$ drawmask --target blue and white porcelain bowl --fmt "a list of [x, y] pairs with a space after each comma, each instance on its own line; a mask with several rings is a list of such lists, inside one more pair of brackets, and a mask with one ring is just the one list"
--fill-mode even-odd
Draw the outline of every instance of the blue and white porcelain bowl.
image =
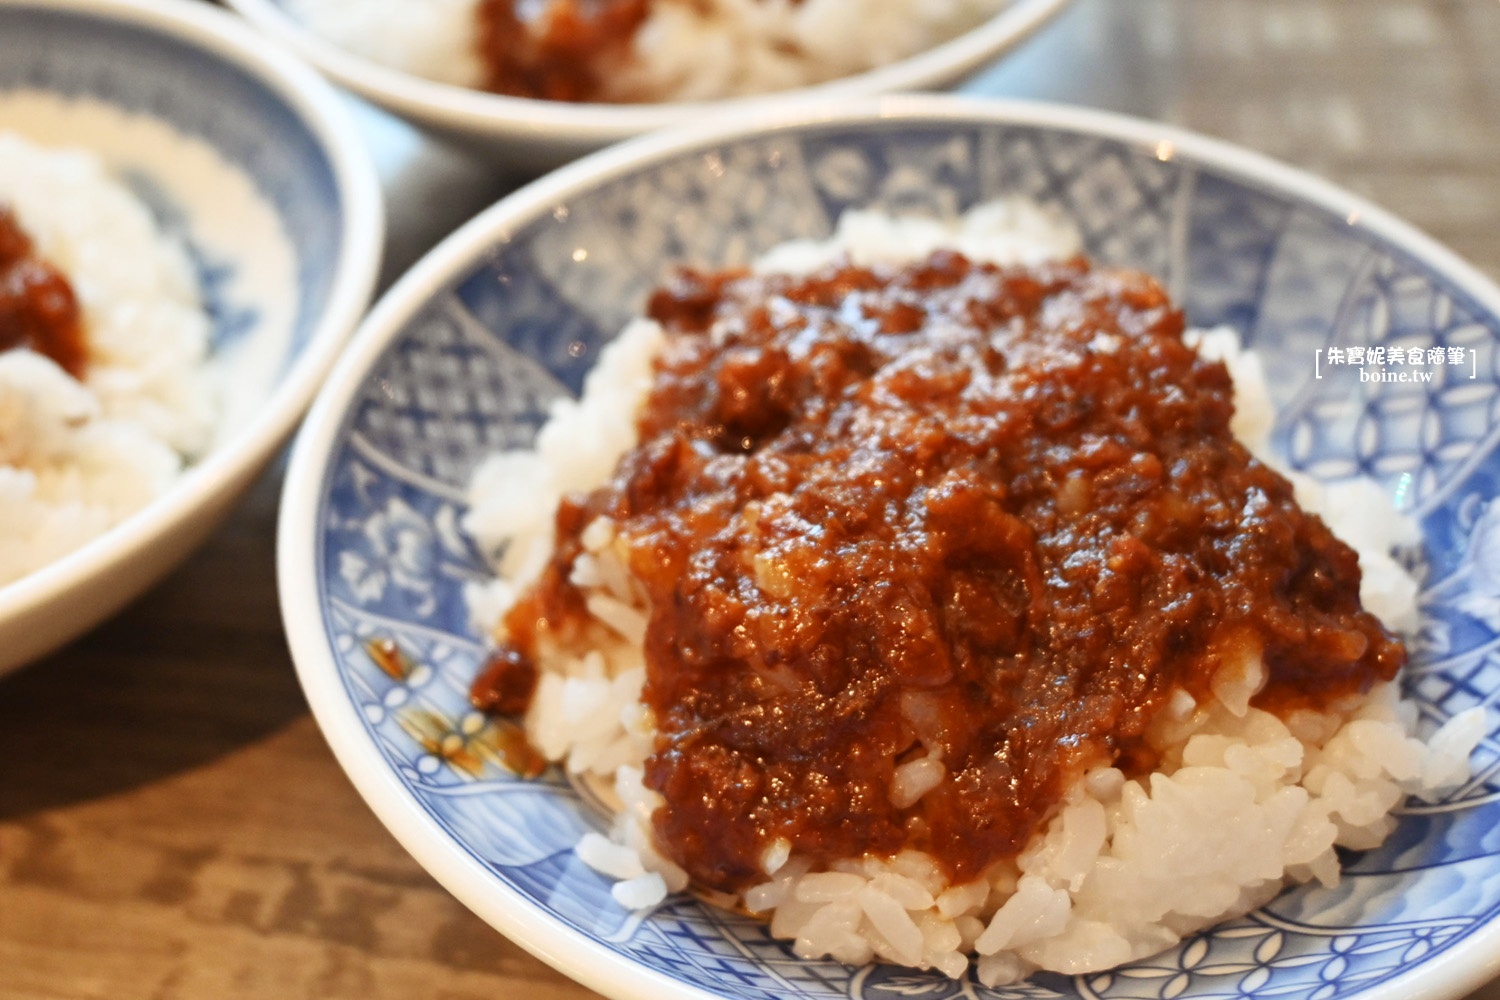
[[210, 365], [230, 373], [218, 435], [210, 449], [162, 498], [79, 550], [0, 590], [0, 671], [37, 657], [100, 621], [167, 571], [204, 537], [291, 433], [371, 299], [382, 250], [383, 210], [377, 177], [341, 100], [321, 78], [290, 56], [269, 49], [255, 33], [228, 14], [192, 0], [0, 0], [0, 131], [13, 131], [38, 144], [91, 149], [150, 206], [162, 229], [185, 246], [212, 322]]
[[[1419, 517], [1426, 538], [1424, 628], [1406, 684], [1430, 726], [1500, 693], [1500, 464], [1494, 415], [1500, 404], [1500, 289], [1420, 233], [1351, 195], [1250, 153], [1163, 126], [1073, 109], [938, 98], [896, 98], [850, 110], [711, 126], [637, 141], [586, 159], [513, 195], [447, 240], [383, 299], [320, 397], [294, 450], [278, 538], [282, 605], [296, 663], [317, 718], [358, 789], [398, 838], [448, 889], [498, 929], [587, 986], [618, 998], [946, 1000], [950, 998], [1252, 998], [1402, 1000], [1454, 997], [1494, 974], [1500, 949], [1500, 745], [1491, 734], [1475, 753], [1475, 778], [1443, 804], [1408, 808], [1384, 848], [1351, 857], [1338, 889], [1294, 888], [1259, 911], [1124, 969], [1071, 979], [1046, 974], [1002, 990], [899, 968], [798, 960], [757, 921], [676, 896], [646, 916], [625, 912], [569, 848], [596, 821], [559, 775], [518, 781], [462, 752], [481, 724], [464, 697], [484, 645], [469, 625], [461, 588], [486, 568], [458, 530], [466, 476], [485, 452], [530, 441], [551, 398], [578, 392], [585, 370], [674, 261], [736, 265], [789, 238], [824, 235], [847, 206], [950, 212], [996, 196], [1020, 194], [1055, 207], [1077, 224], [1094, 259], [1157, 273], [1197, 325], [1234, 324], [1266, 360], [1280, 415], [1278, 441], [1291, 463], [1316, 475], [1370, 474]], [[1373, 368], [1328, 360], [1375, 347], [1419, 347], [1431, 380], [1360, 382]], [[412, 658], [408, 669], [383, 670], [365, 650], [369, 639], [394, 639]]]

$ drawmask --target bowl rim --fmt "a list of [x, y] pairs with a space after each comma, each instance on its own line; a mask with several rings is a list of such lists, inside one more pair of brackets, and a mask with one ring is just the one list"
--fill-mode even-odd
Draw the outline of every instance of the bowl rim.
[[378, 176], [346, 105], [327, 82], [293, 56], [271, 47], [236, 17], [208, 5], [170, 0], [0, 0], [0, 8], [62, 12], [122, 23], [174, 38], [237, 68], [260, 83], [307, 127], [326, 157], [344, 206], [338, 245], [340, 250], [325, 306], [302, 351], [253, 417], [183, 472], [164, 494], [86, 544], [0, 589], [0, 621], [14, 620], [39, 610], [90, 579], [117, 570], [148, 549], [196, 511], [233, 494], [264, 465], [291, 434], [371, 300], [381, 264], [385, 229], [383, 200]]
[[[746, 117], [700, 123], [642, 137], [592, 154], [508, 195], [441, 242], [398, 281], [373, 309], [320, 393], [294, 445], [282, 495], [277, 544], [277, 575], [284, 625], [300, 682], [334, 755], [372, 811], [415, 859], [463, 904], [524, 949], [580, 983], [616, 1000], [705, 1000], [714, 994], [640, 965], [574, 929], [545, 907], [492, 876], [475, 856], [448, 835], [408, 792], [368, 734], [340, 677], [321, 612], [319, 578], [322, 530], [317, 514], [327, 495], [329, 463], [344, 433], [356, 394], [373, 366], [433, 295], [445, 290], [511, 234], [575, 195], [678, 156], [708, 150], [718, 144], [832, 126], [853, 129], [899, 128], [905, 122], [1032, 126], [1119, 141], [1166, 160], [1177, 156], [1252, 186], [1304, 202], [1392, 244], [1448, 278], [1483, 309], [1500, 317], [1500, 287], [1430, 237], [1383, 209], [1329, 182], [1250, 150], [1182, 128], [1116, 113], [1048, 103], [951, 95], [898, 95], [836, 105], [785, 107]], [[1360, 996], [1362, 1000], [1450, 1000], [1500, 975], [1500, 920], [1495, 920], [1421, 966], [1395, 975]], [[1490, 451], [1500, 435], [1500, 427], [1475, 449], [1476, 456]]]
[[271, 0], [225, 0], [226, 4], [349, 89], [408, 118], [449, 130], [485, 135], [513, 134], [525, 140], [576, 142], [600, 145], [638, 134], [727, 113], [756, 113], [789, 101], [820, 101], [922, 89], [966, 74], [1033, 35], [1072, 0], [1018, 0], [968, 32], [897, 62], [831, 81], [785, 91], [716, 100], [623, 104], [561, 102], [501, 95], [430, 80], [374, 62], [319, 37]]

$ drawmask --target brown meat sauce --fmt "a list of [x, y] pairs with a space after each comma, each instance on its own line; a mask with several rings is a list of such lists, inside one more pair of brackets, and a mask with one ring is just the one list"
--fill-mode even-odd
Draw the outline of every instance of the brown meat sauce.
[[65, 278], [36, 255], [33, 243], [7, 208], [0, 206], [0, 351], [21, 348], [31, 349], [50, 358], [76, 379], [83, 376], [87, 359], [87, 349], [78, 302], [71, 286]]
[[[654, 0], [480, 0], [477, 7], [479, 50], [485, 72], [484, 88], [493, 92], [527, 98], [572, 102], [631, 100], [605, 84], [626, 65], [636, 35], [649, 16]], [[644, 94], [633, 99], [650, 100]]]
[[478, 7], [480, 50], [486, 69], [486, 89], [508, 95], [549, 100], [580, 102], [601, 99], [602, 81], [612, 66], [624, 59], [635, 34], [649, 13], [649, 0], [482, 0]]
[[[660, 845], [705, 886], [735, 889], [760, 880], [760, 853], [778, 837], [818, 860], [923, 848], [961, 880], [1021, 851], [1083, 769], [1109, 761], [1136, 772], [1154, 765], [1143, 735], [1178, 686], [1204, 701], [1217, 667], [1262, 650], [1269, 678], [1255, 703], [1279, 712], [1324, 705], [1396, 674], [1405, 648], [1359, 605], [1357, 555], [1293, 502], [1291, 486], [1231, 437], [1232, 386], [1224, 365], [1203, 360], [1182, 342], [1183, 320], [1154, 281], [1140, 274], [1091, 270], [1083, 261], [1003, 270], [942, 252], [902, 268], [834, 267], [809, 277], [684, 273], [652, 298], [649, 311], [669, 332], [635, 448], [605, 487], [561, 504], [553, 565], [505, 623], [516, 653], [533, 653], [540, 633], [562, 643], [581, 632], [582, 597], [567, 581], [583, 529], [600, 514], [615, 519], [650, 607], [645, 696], [660, 729], [645, 781], [669, 802], [653, 817]], [[892, 770], [932, 749], [948, 769], [944, 782], [906, 809], [891, 803]]]

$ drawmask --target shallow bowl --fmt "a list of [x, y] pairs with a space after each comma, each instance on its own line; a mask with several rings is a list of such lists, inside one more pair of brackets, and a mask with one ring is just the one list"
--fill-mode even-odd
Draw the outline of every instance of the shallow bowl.
[[211, 449], [156, 501], [90, 544], [0, 590], [0, 672], [39, 656], [105, 618], [175, 565], [210, 531], [292, 431], [370, 300], [381, 254], [383, 212], [377, 178], [341, 101], [324, 80], [290, 56], [272, 50], [238, 19], [202, 4], [176, 0], [0, 0], [0, 130], [16, 131], [40, 144], [90, 148], [149, 205], [164, 230], [184, 243], [212, 321], [210, 366], [228, 374], [221, 425]]
[[[466, 478], [484, 453], [530, 442], [552, 398], [575, 394], [599, 351], [675, 261], [735, 266], [792, 237], [824, 237], [845, 207], [949, 213], [998, 195], [1022, 195], [1055, 207], [1076, 223], [1094, 259], [1155, 272], [1198, 326], [1231, 323], [1263, 355], [1279, 414], [1276, 442], [1290, 464], [1319, 476], [1371, 475], [1420, 520], [1426, 544], [1423, 627], [1405, 683], [1428, 727], [1494, 696], [1500, 676], [1500, 467], [1494, 414], [1500, 403], [1500, 289], [1423, 235], [1355, 196], [1251, 153], [1156, 124], [1061, 107], [914, 97], [648, 137], [585, 159], [514, 194], [449, 239], [400, 282], [374, 312], [314, 407], [295, 449], [282, 507], [277, 566], [284, 614], [300, 678], [335, 753], [368, 803], [420, 863], [490, 924], [585, 985], [616, 998], [1157, 998], [1434, 999], [1456, 996], [1500, 971], [1500, 799], [1494, 731], [1475, 752], [1475, 778], [1441, 805], [1406, 808], [1385, 847], [1352, 857], [1339, 887], [1289, 889], [1261, 910], [1117, 971], [1070, 978], [1047, 974], [1002, 990], [896, 967], [799, 960], [759, 922], [678, 895], [644, 916], [616, 906], [607, 880], [578, 861], [570, 846], [597, 821], [558, 775], [522, 781], [485, 762], [485, 725], [464, 698], [485, 649], [465, 610], [462, 587], [487, 571], [460, 529]], [[1330, 363], [1330, 348], [1423, 347], [1420, 379], [1361, 381], [1377, 367]], [[407, 662], [367, 654], [371, 640], [394, 640]]]
[[379, 65], [317, 37], [286, 12], [284, 0], [227, 0], [227, 4], [351, 91], [422, 128], [474, 149], [504, 164], [526, 170], [549, 168], [614, 142], [665, 127], [738, 113], [753, 113], [788, 100], [832, 100], [938, 88], [954, 84], [1027, 38], [1065, 7], [1068, 0], [1016, 0], [990, 20], [948, 42], [889, 65], [819, 85], [769, 95], [717, 101], [644, 104], [583, 104], [516, 98], [438, 83]]

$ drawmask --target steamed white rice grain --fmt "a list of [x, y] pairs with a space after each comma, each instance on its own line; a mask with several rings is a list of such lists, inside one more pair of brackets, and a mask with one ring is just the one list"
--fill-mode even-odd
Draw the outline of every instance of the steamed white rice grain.
[[[1482, 709], [1461, 713], [1425, 741], [1414, 737], [1416, 715], [1392, 683], [1377, 686], [1360, 704], [1325, 713], [1300, 712], [1284, 720], [1249, 705], [1264, 678], [1264, 665], [1253, 659], [1223, 669], [1206, 705], [1178, 690], [1148, 736], [1163, 761], [1159, 771], [1136, 780], [1111, 767], [1094, 768], [1070, 789], [1061, 808], [1020, 856], [967, 883], [950, 886], [933, 858], [910, 849], [890, 859], [850, 858], [816, 871], [782, 840], [763, 852], [766, 880], [743, 893], [742, 905], [768, 918], [772, 935], [792, 941], [795, 954], [858, 963], [877, 958], [961, 977], [973, 962], [986, 985], [1014, 982], [1041, 968], [1071, 974], [1108, 968], [1160, 951], [1188, 934], [1263, 904], [1290, 881], [1338, 882], [1336, 847], [1367, 848], [1378, 844], [1394, 825], [1389, 812], [1409, 794], [1434, 798], [1465, 780], [1469, 753], [1485, 730]], [[654, 323], [636, 321], [605, 351], [580, 400], [562, 403], [533, 450], [494, 457], [475, 478], [467, 527], [499, 560], [504, 580], [477, 594], [476, 620], [492, 629], [508, 600], [530, 583], [551, 552], [551, 514], [563, 491], [601, 486], [633, 440], [633, 415], [649, 390], [649, 363], [663, 336]], [[619, 803], [610, 839], [673, 890], [686, 884], [686, 874], [654, 849], [650, 816], [663, 799], [641, 784], [642, 763], [651, 751], [651, 714], [636, 702], [645, 670], [634, 632], [615, 621], [632, 598], [603, 581], [624, 575], [612, 524], [601, 518], [583, 532], [590, 561], [578, 582], [614, 603], [599, 603], [604, 672], [585, 673], [565, 658], [542, 657], [543, 676], [526, 719], [527, 733], [543, 752], [594, 781], [610, 781]], [[859, 261], [907, 259], [949, 245], [978, 260], [1030, 263], [1078, 252], [1077, 236], [1037, 207], [1010, 202], [980, 207], [953, 223], [849, 212], [829, 241], [785, 244], [759, 262], [760, 270], [806, 272], [848, 251]], [[1398, 630], [1412, 624], [1414, 583], [1390, 552], [1416, 539], [1415, 528], [1366, 482], [1322, 484], [1291, 473], [1301, 505], [1319, 514], [1358, 552], [1363, 572], [1362, 601]], [[1226, 361], [1235, 382], [1235, 432], [1257, 456], [1276, 464], [1267, 444], [1274, 414], [1258, 360], [1228, 329], [1190, 334], [1200, 353]], [[580, 845], [579, 858], [622, 883], [616, 900], [659, 900], [623, 854], [609, 852], [593, 835]], [[930, 755], [898, 766], [890, 795], [897, 803], [913, 803], [943, 779], [942, 761]], [[584, 463], [567, 441], [605, 441], [610, 449], [592, 448]], [[575, 752], [588, 742], [612, 744], [622, 757]]]
[[476, 41], [476, 0], [287, 0], [284, 9], [318, 35], [376, 63], [439, 82], [468, 87], [479, 86], [485, 76]]
[[[789, 89], [863, 72], [931, 48], [975, 26], [1005, 7], [1010, 0], [885, 0], [877, 5], [855, 0], [654, 0], [623, 67], [604, 76], [604, 101], [705, 100]], [[486, 73], [478, 53], [477, 0], [287, 0], [287, 12], [319, 36], [367, 59], [414, 75], [464, 87], [481, 87]]]
[[200, 304], [191, 268], [181, 248], [163, 237], [146, 207], [89, 152], [44, 149], [10, 133], [0, 133], [0, 204], [9, 208], [43, 260], [68, 279], [79, 301], [89, 357], [84, 379], [74, 379], [48, 358], [24, 348], [0, 352], [0, 585], [14, 581], [89, 541], [163, 493], [177, 477], [184, 463], [207, 447], [214, 428], [216, 404], [202, 371], [210, 323]]

